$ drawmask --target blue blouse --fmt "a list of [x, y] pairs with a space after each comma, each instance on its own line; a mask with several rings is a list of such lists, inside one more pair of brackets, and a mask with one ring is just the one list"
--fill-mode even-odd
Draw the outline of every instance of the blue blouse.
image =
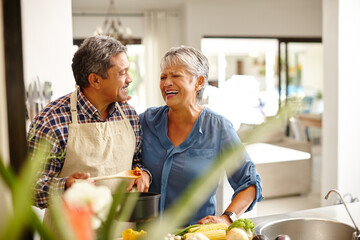
[[[161, 212], [168, 207], [177, 199], [193, 180], [209, 168], [213, 163], [218, 155], [223, 149], [232, 144], [242, 144], [230, 122], [220, 115], [205, 107], [196, 121], [190, 133], [185, 140], [179, 146], [175, 147], [167, 136], [168, 116], [169, 107], [165, 105], [161, 107], [156, 107], [150, 108], [140, 115], [140, 120], [143, 131], [142, 163], [152, 174], [152, 182], [148, 191], [161, 194], [160, 201], [160, 210]], [[262, 194], [261, 179], [247, 153], [244, 153], [245, 161], [238, 170], [228, 178], [230, 184], [234, 190], [234, 196], [242, 190], [251, 185], [256, 185], [256, 198], [246, 211], [250, 211], [257, 201], [261, 201], [263, 198]], [[188, 224], [194, 224], [199, 220], [208, 215], [215, 215], [216, 207], [216, 188], [209, 198], [194, 215]]]

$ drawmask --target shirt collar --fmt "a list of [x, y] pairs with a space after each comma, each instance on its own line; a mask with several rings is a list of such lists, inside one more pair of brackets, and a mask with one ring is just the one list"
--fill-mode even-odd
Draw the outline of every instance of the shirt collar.
[[[152, 119], [151, 123], [154, 123], [154, 129], [155, 131], [164, 133], [165, 135], [158, 134], [160, 142], [165, 149], [172, 149], [173, 145], [168, 137], [167, 137], [168, 116], [169, 107], [165, 105], [162, 112], [161, 110], [159, 114], [157, 114]], [[185, 141], [178, 146], [176, 151], [172, 153], [180, 152], [184, 151], [191, 147], [199, 138], [200, 137], [198, 136], [203, 134], [202, 127], [207, 110], [207, 109], [208, 108], [204, 107], [200, 114], [200, 115], [194, 124], [192, 131], [190, 132]], [[166, 136], [166, 137], [160, 137], [162, 136]]]
[[[93, 117], [97, 118], [101, 118], [99, 111], [96, 108], [86, 97], [80, 88], [78, 88], [79, 90], [77, 96], [78, 103], [80, 107], [81, 111], [82, 111], [91, 118]], [[116, 110], [115, 103], [111, 103], [110, 105], [109, 116], [111, 116]]]
[[[154, 117], [153, 122], [155, 123], [155, 127], [156, 131], [162, 131], [165, 127], [166, 133], [167, 131], [167, 127], [168, 115], [169, 107], [166, 105], [165, 104], [163, 111], [155, 116]], [[200, 114], [200, 115], [194, 125], [195, 129], [197, 128], [199, 133], [201, 134], [203, 133], [202, 129], [202, 125], [204, 120], [204, 118], [207, 112], [207, 107], [204, 107]]]

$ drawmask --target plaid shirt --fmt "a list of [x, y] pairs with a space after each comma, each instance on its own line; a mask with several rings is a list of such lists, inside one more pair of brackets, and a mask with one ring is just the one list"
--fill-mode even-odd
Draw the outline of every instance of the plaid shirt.
[[[41, 139], [47, 140], [51, 145], [51, 151], [50, 156], [44, 164], [39, 173], [39, 177], [35, 185], [35, 204], [42, 209], [48, 206], [48, 197], [50, 188], [58, 192], [65, 192], [65, 184], [67, 177], [63, 178], [57, 178], [63, 166], [66, 156], [66, 148], [68, 136], [68, 127], [71, 122], [70, 99], [71, 93], [70, 93], [50, 103], [35, 117], [30, 126], [28, 134], [28, 145], [29, 155], [31, 159], [35, 157], [35, 150], [39, 149]], [[77, 110], [79, 123], [90, 123], [99, 122], [118, 121], [122, 119], [120, 112], [115, 106], [115, 102], [111, 104], [109, 114], [105, 121], [101, 119], [100, 113], [89, 101], [81, 91], [77, 91]], [[140, 160], [141, 156], [142, 132], [138, 116], [134, 108], [127, 104], [120, 104], [122, 110], [129, 120], [133, 128], [136, 139], [136, 147], [133, 160], [133, 166], [137, 166], [145, 170], [141, 164]]]

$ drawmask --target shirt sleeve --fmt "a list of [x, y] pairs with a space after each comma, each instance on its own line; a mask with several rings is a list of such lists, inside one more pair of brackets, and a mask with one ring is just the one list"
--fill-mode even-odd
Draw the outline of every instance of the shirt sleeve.
[[[62, 194], [65, 190], [65, 183], [67, 178], [57, 178], [61, 170], [65, 155], [65, 149], [62, 149], [51, 128], [46, 123], [35, 119], [29, 129], [27, 140], [28, 144], [28, 154], [30, 161], [36, 158], [45, 156], [41, 152], [42, 149], [50, 149], [45, 154], [46, 158], [42, 160], [41, 166], [39, 168], [34, 188], [34, 203], [37, 207], [42, 208], [48, 207], [48, 204], [51, 194]], [[49, 148], [46, 148], [48, 144]]]
[[228, 180], [231, 186], [234, 190], [233, 198], [241, 191], [253, 184], [256, 188], [256, 197], [249, 207], [246, 212], [251, 210], [257, 202], [263, 200], [262, 192], [262, 188], [260, 175], [256, 171], [255, 165], [249, 156], [241, 142], [235, 130], [229, 121], [225, 121], [224, 124], [221, 138], [222, 142], [222, 152], [225, 148], [232, 147], [241, 147], [241, 153], [236, 160], [234, 165], [236, 170], [227, 169]]

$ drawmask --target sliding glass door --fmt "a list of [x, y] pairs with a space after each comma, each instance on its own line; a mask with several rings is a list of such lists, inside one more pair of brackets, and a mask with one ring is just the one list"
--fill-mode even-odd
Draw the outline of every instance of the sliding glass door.
[[239, 127], [241, 123], [252, 124], [260, 124], [268, 117], [275, 116], [281, 108], [290, 101], [301, 101], [300, 111], [312, 112], [314, 100], [322, 97], [323, 82], [322, 71], [322, 48], [321, 39], [283, 38], [272, 38], [204, 37], [201, 43], [201, 50], [208, 57], [210, 65], [209, 86], [205, 93], [204, 103], [231, 120], [235, 128]]

